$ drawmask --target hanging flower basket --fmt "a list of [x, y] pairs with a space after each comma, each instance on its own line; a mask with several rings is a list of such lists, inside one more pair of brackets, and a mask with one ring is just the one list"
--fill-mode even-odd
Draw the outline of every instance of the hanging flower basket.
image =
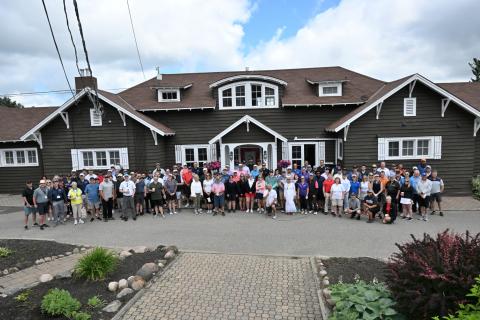
[[291, 161], [287, 160], [280, 160], [278, 163], [278, 167], [283, 168], [283, 169], [287, 168], [291, 165]]
[[217, 172], [221, 167], [221, 165], [220, 161], [211, 161], [213, 162], [206, 163], [205, 166], [208, 169], [213, 172]]

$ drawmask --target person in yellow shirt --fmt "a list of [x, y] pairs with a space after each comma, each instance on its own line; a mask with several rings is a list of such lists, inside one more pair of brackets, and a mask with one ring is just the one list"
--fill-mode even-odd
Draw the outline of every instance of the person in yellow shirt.
[[81, 209], [83, 204], [82, 193], [81, 189], [77, 187], [77, 183], [72, 181], [71, 188], [68, 193], [68, 198], [70, 199], [71, 203], [72, 211], [74, 219], [74, 225], [76, 225], [79, 223], [83, 224], [84, 222], [81, 218]]

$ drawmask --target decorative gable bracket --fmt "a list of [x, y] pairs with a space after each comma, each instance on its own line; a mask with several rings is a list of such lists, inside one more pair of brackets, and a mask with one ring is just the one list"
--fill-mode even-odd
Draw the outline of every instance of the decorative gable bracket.
[[418, 80], [413, 80], [409, 85], [409, 98], [413, 97], [412, 96], [413, 91], [416, 84], [416, 81]]
[[43, 145], [42, 136], [40, 132], [36, 132], [32, 134], [32, 136], [35, 142], [36, 141], [39, 145], [41, 150], [42, 148], [43, 150]]
[[69, 129], [69, 117], [68, 112], [60, 112], [60, 116], [61, 116], [66, 125], [67, 129]]
[[349, 126], [351, 125], [347, 125], [344, 129], [344, 136], [343, 140], [346, 141], [347, 141], [347, 137], [349, 129]]
[[383, 103], [383, 101], [379, 103], [376, 106], [376, 119], [378, 120], [379, 118]]
[[125, 113], [119, 110], [118, 111], [118, 112], [123, 122], [123, 125], [126, 126], [126, 122]]
[[154, 140], [155, 145], [158, 145], [158, 137], [157, 133], [153, 130], [151, 130], [152, 136]]
[[444, 117], [445, 112], [448, 106], [451, 101], [451, 99], [449, 98], [445, 98], [441, 100], [441, 116]]
[[477, 135], [477, 133], [480, 128], [480, 117], [477, 117], [474, 121], [474, 134], [473, 134], [475, 138]]

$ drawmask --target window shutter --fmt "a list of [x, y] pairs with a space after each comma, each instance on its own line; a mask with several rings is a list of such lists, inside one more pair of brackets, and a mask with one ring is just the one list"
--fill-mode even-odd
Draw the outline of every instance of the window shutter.
[[78, 150], [76, 149], [71, 149], [72, 168], [72, 170], [76, 170], [75, 171], [79, 170], [79, 163]]
[[182, 157], [182, 150], [180, 145], [175, 145], [175, 155], [176, 163], [178, 163], [183, 164]]
[[102, 117], [101, 113], [97, 112], [94, 108], [90, 109], [90, 114], [91, 126], [102, 126]]
[[378, 160], [385, 160], [385, 138], [378, 138]]
[[120, 164], [124, 170], [129, 168], [128, 149], [129, 148], [120, 148]]
[[434, 139], [434, 159], [441, 159], [442, 151], [441, 153], [442, 145], [442, 136], [435, 136]]
[[416, 98], [405, 98], [404, 101], [404, 116], [416, 116]]
[[216, 161], [217, 159], [217, 147], [216, 143], [214, 143], [210, 145], [210, 154], [209, 161]]
[[287, 160], [289, 159], [289, 155], [288, 150], [287, 142], [282, 141], [281, 143], [282, 151], [282, 159], [280, 160]]
[[321, 160], [325, 161], [325, 143], [326, 142], [322, 141], [320, 142], [319, 142], [318, 146], [319, 158], [319, 162], [318, 162], [319, 164]]

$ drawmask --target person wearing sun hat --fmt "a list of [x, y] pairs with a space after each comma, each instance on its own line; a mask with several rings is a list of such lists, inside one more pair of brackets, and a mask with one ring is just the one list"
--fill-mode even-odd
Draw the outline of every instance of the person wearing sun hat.
[[48, 189], [46, 185], [46, 181], [44, 180], [40, 180], [39, 185], [39, 187], [34, 191], [33, 198], [34, 205], [40, 217], [40, 229], [44, 231], [44, 227], [48, 227], [48, 226], [45, 222], [45, 217], [48, 212]]

